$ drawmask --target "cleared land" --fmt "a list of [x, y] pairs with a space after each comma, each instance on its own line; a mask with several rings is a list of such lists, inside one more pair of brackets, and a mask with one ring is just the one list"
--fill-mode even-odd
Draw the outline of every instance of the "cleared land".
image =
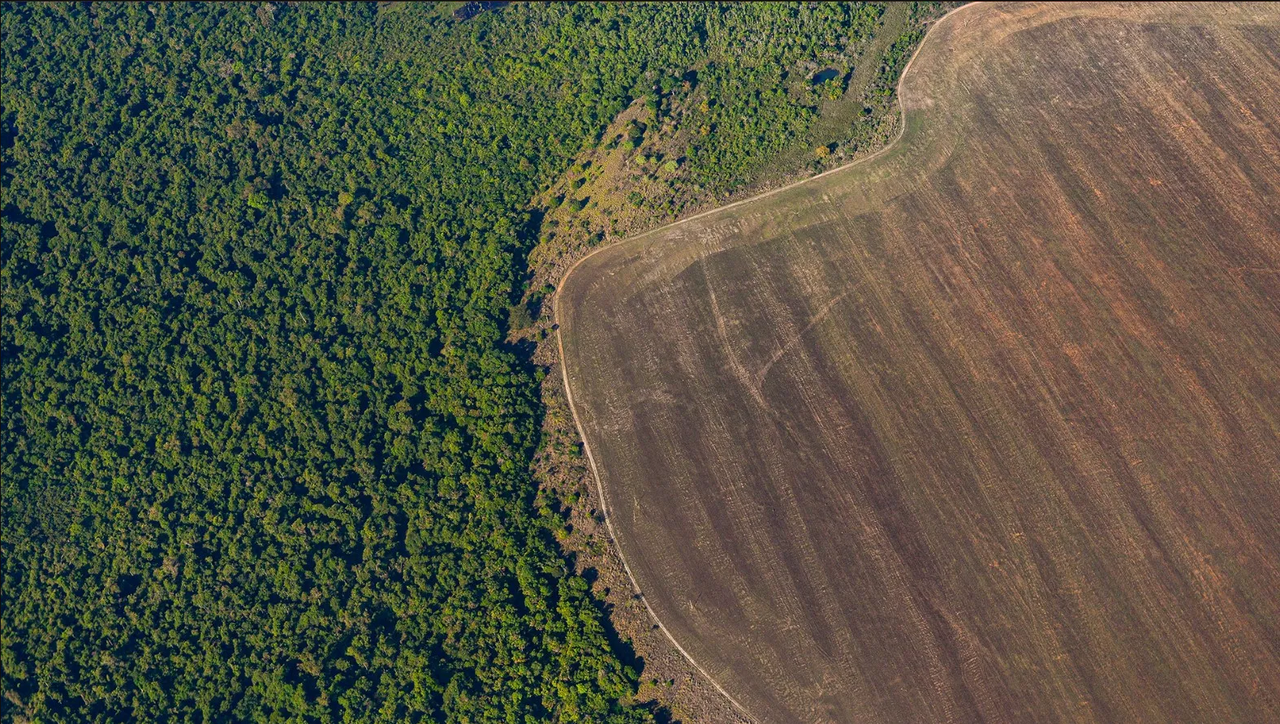
[[1280, 721], [1280, 155], [1280, 6], [981, 6], [956, 12], [932, 31], [903, 81], [905, 135], [882, 156], [797, 187], [618, 244], [587, 258], [564, 281], [557, 303], [566, 375], [619, 545], [649, 605], [678, 642], [735, 699], [761, 721]]

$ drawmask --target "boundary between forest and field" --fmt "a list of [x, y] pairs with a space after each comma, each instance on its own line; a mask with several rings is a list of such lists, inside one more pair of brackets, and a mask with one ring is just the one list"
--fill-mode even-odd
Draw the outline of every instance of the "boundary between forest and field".
[[619, 245], [649, 236], [689, 222], [751, 203], [876, 159], [895, 147], [905, 134], [907, 124], [905, 106], [902, 101], [902, 84], [916, 58], [928, 42], [936, 27], [961, 10], [984, 4], [980, 2], [972, 2], [953, 9], [932, 24], [900, 75], [895, 93], [900, 115], [898, 133], [889, 143], [874, 153], [818, 174], [761, 193], [751, 197], [695, 214], [597, 248], [577, 260], [564, 274], [557, 285], [554, 300], [554, 315], [557, 349], [565, 393], [574, 424], [583, 443], [583, 449], [594, 479], [607, 532], [633, 590], [637, 595], [651, 618], [676, 650], [740, 713], [753, 722], [760, 722], [684, 649], [652, 608], [631, 571], [614, 529], [602, 480], [574, 402], [565, 361], [562, 330], [560, 322], [560, 296], [566, 282], [579, 265], [596, 254]]

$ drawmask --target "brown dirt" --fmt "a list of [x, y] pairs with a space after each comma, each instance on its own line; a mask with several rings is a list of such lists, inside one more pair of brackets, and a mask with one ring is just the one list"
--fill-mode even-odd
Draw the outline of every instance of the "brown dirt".
[[646, 604], [710, 678], [761, 721], [1280, 721], [1280, 351], [1280, 10], [1275, 5], [1203, 6], [983, 5], [958, 11], [932, 31], [904, 80], [905, 136], [884, 155], [776, 194], [652, 232], [591, 255], [565, 280], [556, 304], [570, 387], [608, 504], [613, 532], [645, 599], [629, 599], [637, 618]]

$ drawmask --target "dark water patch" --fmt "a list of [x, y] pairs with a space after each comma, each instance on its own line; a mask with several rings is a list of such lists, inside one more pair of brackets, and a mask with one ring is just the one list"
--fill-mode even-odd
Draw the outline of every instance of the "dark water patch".
[[826, 68], [816, 73], [811, 80], [811, 84], [818, 85], [827, 81], [841, 77], [842, 72], [835, 68]]

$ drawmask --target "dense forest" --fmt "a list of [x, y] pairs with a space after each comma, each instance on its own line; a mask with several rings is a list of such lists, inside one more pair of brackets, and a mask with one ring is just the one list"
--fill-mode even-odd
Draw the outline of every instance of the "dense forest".
[[539, 497], [528, 467], [539, 437], [539, 369], [506, 341], [510, 309], [525, 294], [522, 260], [539, 236], [539, 215], [530, 204], [630, 103], [700, 86], [705, 100], [686, 122], [701, 130], [686, 154], [692, 178], [711, 191], [732, 189], [813, 122], [813, 98], [782, 91], [778, 71], [872, 35], [882, 9], [874, 4], [762, 5], [517, 4], [459, 19], [435, 4], [7, 4], [3, 4], [2, 482], [3, 488], [3, 721], [304, 720], [646, 722], [654, 713], [631, 702], [638, 676], [611, 649], [601, 606], [555, 544], [558, 508]]

